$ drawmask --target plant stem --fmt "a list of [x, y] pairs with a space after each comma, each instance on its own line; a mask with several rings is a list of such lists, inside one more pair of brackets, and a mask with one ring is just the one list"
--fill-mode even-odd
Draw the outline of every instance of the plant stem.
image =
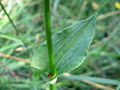
[[0, 5], [4, 12], [8, 18], [14, 29], [17, 36], [19, 34], [17, 29], [11, 18], [5, 9], [0, 0]]
[[[55, 75], [55, 67], [54, 58], [54, 54], [52, 44], [51, 30], [51, 20], [50, 7], [50, 0], [44, 0], [44, 12], [45, 26], [45, 30], [46, 34], [47, 44], [48, 55], [49, 61], [50, 73], [51, 75]], [[50, 90], [55, 90], [55, 85], [54, 84], [50, 84]]]
[[50, 90], [56, 90], [56, 88], [54, 84], [50, 84]]

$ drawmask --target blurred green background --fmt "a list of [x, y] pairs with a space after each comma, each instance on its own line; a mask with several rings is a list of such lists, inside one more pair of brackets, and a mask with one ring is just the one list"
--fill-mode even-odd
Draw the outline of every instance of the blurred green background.
[[[59, 78], [56, 84], [59, 90], [120, 90], [120, 1], [118, 0], [51, 0], [52, 28], [53, 33], [63, 29], [73, 24], [77, 21], [82, 20], [88, 17], [98, 10], [99, 10], [99, 14], [97, 18], [96, 33], [95, 37], [91, 46], [89, 50], [87, 58], [83, 64], [78, 68], [70, 73], [66, 73]], [[0, 8], [0, 90], [43, 90], [48, 86], [44, 82], [46, 79], [45, 75], [38, 78], [33, 76], [30, 64], [31, 58], [34, 52], [45, 39], [44, 25], [43, 18], [44, 14], [43, 13], [43, 0], [1, 0], [2, 3], [12, 19], [16, 26], [19, 31], [20, 35], [18, 36], [15, 35], [15, 31], [1, 7]], [[24, 43], [23, 45], [22, 40]]]

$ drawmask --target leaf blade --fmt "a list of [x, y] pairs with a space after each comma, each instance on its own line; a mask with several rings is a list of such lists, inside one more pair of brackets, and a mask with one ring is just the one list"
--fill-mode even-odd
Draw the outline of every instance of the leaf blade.
[[[66, 30], [70, 30], [68, 31], [72, 33], [68, 33], [68, 36], [69, 37], [63, 38], [67, 41], [63, 42], [62, 41], [62, 45], [60, 49], [61, 50], [56, 51], [57, 50], [56, 48], [56, 44], [53, 44], [53, 46], [55, 46], [54, 50], [55, 50], [56, 53], [55, 53], [55, 60], [60, 60], [55, 64], [57, 64], [56, 67], [57, 74], [59, 75], [65, 72], [69, 72], [73, 70], [81, 65], [85, 58], [86, 51], [88, 48], [94, 36], [95, 30], [92, 30], [95, 25], [95, 17], [91, 17], [87, 19], [79, 22]], [[60, 46], [61, 42], [59, 42], [58, 45]], [[60, 59], [57, 57], [61, 56], [63, 57], [60, 57]], [[71, 36], [70, 38], [69, 36], [70, 34]], [[58, 37], [54, 37], [52, 38], [56, 38]], [[58, 36], [60, 37], [63, 35], [59, 36], [61, 35]], [[73, 30], [77, 29], [76, 30], [76, 31]], [[65, 33], [64, 31], [63, 33]], [[76, 33], [73, 33], [74, 32]]]
[[[90, 44], [93, 39], [95, 32], [96, 15], [94, 15], [89, 18], [76, 23], [76, 24], [65, 29], [64, 30], [54, 34], [52, 37], [54, 52], [55, 59], [56, 71], [56, 77], [65, 72], [69, 72], [80, 66], [83, 62], [85, 58], [86, 54], [86, 50], [87, 50]], [[49, 67], [47, 51], [46, 44], [43, 44], [37, 51], [35, 55], [33, 56], [32, 65], [34, 67], [40, 70], [41, 70], [42, 73], [47, 72], [49, 72]]]
[[[41, 74], [45, 72], [49, 71], [48, 57], [46, 45], [46, 41], [45, 43], [42, 43], [38, 49], [36, 51], [32, 58], [32, 61], [31, 66], [34, 67], [33, 70], [35, 67], [36, 71], [37, 69], [41, 71], [38, 73], [38, 77], [40, 73]], [[35, 71], [34, 70], [34, 72], [35, 72]], [[38, 72], [38, 71], [37, 70], [37, 72]], [[37, 74], [36, 75], [37, 77]]]

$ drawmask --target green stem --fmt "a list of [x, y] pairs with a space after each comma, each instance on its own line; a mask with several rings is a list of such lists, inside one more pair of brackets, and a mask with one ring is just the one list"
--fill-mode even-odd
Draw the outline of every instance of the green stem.
[[15, 31], [16, 35], [18, 35], [18, 31], [16, 27], [11, 18], [5, 9], [2, 3], [1, 2], [0, 0], [0, 5], [4, 12], [8, 18], [13, 27]]
[[[51, 31], [51, 20], [50, 7], [50, 0], [44, 0], [44, 14], [45, 24], [45, 28], [47, 43], [48, 56], [49, 60], [50, 72], [51, 75], [55, 75], [55, 67], [54, 56], [52, 44]], [[50, 84], [50, 90], [55, 90], [55, 85], [54, 84]]]
[[50, 90], [56, 90], [55, 84], [50, 84]]

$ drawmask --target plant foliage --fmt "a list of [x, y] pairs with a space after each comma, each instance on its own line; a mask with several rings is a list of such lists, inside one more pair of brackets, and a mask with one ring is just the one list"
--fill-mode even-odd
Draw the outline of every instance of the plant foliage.
[[[52, 39], [54, 52], [55, 62], [56, 75], [54, 76], [56, 77], [60, 75], [65, 72], [69, 72], [80, 66], [83, 62], [86, 56], [86, 52], [89, 46], [93, 39], [95, 33], [96, 15], [96, 14], [87, 19], [80, 21], [69, 27], [65, 29], [54, 34], [53, 33]], [[40, 49], [39, 47], [38, 50], [35, 51], [35, 53], [32, 58], [32, 67], [33, 67], [39, 70], [39, 74], [37, 75], [43, 74], [45, 72], [49, 72], [49, 68], [48, 57], [47, 52], [46, 41], [40, 45]]]

